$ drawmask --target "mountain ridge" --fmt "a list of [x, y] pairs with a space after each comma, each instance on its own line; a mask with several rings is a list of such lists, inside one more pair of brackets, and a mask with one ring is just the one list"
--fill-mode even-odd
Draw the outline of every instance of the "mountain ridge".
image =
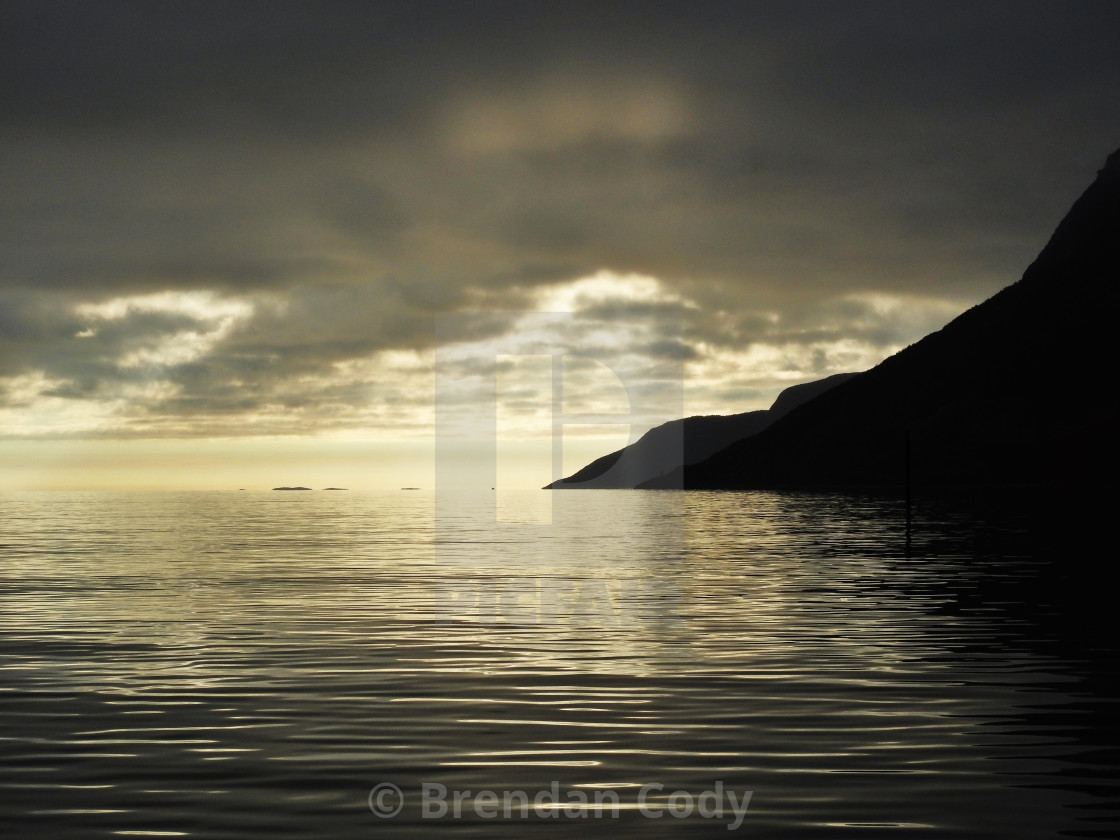
[[[1097, 177], [1076, 201], [1019, 280], [868, 371], [796, 408], [756, 435], [733, 444], [701, 462], [639, 484], [639, 488], [743, 489], [901, 485], [908, 466], [914, 482], [929, 485], [1049, 485], [1096, 481], [1116, 464], [1117, 395], [1107, 384], [1115, 375], [1111, 337], [1120, 281], [1120, 149], [1110, 155]], [[1059, 398], [1058, 388], [1078, 398], [1076, 404]]]
[[857, 373], [840, 373], [822, 379], [791, 386], [781, 391], [770, 408], [730, 415], [696, 415], [668, 422], [647, 431], [638, 441], [591, 462], [571, 475], [548, 484], [543, 489], [631, 489], [644, 481], [672, 471], [682, 464], [695, 463], [739, 440], [758, 433], [787, 413], [807, 401], [857, 375]]

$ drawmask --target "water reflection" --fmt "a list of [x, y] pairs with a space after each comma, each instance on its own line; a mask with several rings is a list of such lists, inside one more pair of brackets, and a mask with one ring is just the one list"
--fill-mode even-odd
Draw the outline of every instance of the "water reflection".
[[[21, 494], [2, 497], [0, 732], [7, 757], [0, 778], [14, 836], [429, 836], [434, 831], [519, 836], [527, 825], [469, 814], [437, 825], [423, 819], [415, 799], [425, 782], [462, 790], [618, 790], [624, 805], [646, 784], [661, 784], [663, 806], [673, 791], [754, 791], [742, 829], [764, 837], [977, 837], [1112, 836], [1117, 827], [1112, 643], [1073, 621], [1054, 544], [1039, 542], [1030, 505], [990, 499], [921, 499], [915, 509], [914, 545], [906, 558], [900, 500], [823, 494], [594, 493], [554, 493], [551, 525], [495, 518], [491, 498], [463, 496], [445, 505], [423, 494], [171, 494], [153, 497], [100, 494]], [[651, 816], [623, 807], [618, 817], [529, 817], [533, 830], [610, 836], [726, 834], [725, 821]], [[393, 821], [377, 820], [365, 801], [373, 783], [395, 782], [411, 801]]]

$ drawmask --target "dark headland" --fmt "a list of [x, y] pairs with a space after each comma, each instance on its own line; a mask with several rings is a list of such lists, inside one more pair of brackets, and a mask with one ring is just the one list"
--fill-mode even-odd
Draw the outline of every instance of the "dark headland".
[[271, 488], [275, 491], [308, 491], [312, 490], [312, 488], [300, 486], [282, 486], [280, 487]]
[[[915, 487], [1050, 487], [1100, 497], [1099, 490], [1112, 487], [1116, 477], [1118, 412], [1114, 337], [1120, 279], [1120, 154], [1117, 150], [1068, 213], [1022, 278], [943, 327], [874, 367], [812, 397], [771, 424], [694, 463], [673, 469], [636, 484], [641, 489], [783, 489], [898, 487], [908, 473]], [[567, 481], [592, 469], [594, 463]]]
[[670, 473], [682, 465], [696, 464], [737, 441], [758, 433], [798, 406], [853, 377], [856, 373], [841, 373], [817, 381], [800, 384], [783, 390], [769, 409], [730, 415], [712, 415], [694, 416], [665, 423], [648, 431], [635, 443], [595, 460], [572, 475], [549, 484], [544, 489], [631, 489], [646, 481]]

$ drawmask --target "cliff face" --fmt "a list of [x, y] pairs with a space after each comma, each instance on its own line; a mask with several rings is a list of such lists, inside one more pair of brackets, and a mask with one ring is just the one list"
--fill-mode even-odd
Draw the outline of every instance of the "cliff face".
[[904, 480], [904, 442], [908, 436], [914, 484], [1054, 484], [1111, 479], [1116, 463], [1117, 396], [1115, 386], [1115, 333], [1120, 275], [1120, 155], [1117, 151], [1059, 225], [1046, 246], [1019, 281], [873, 369], [804, 404], [758, 434], [678, 472], [644, 483], [641, 487], [734, 488], [897, 485]]
[[670, 474], [681, 466], [701, 461], [737, 441], [759, 432], [798, 406], [858, 374], [844, 372], [821, 380], [790, 387], [782, 391], [770, 409], [725, 416], [715, 415], [690, 417], [666, 423], [652, 429], [631, 445], [594, 461], [567, 478], [549, 484], [543, 489], [631, 489], [643, 482]]

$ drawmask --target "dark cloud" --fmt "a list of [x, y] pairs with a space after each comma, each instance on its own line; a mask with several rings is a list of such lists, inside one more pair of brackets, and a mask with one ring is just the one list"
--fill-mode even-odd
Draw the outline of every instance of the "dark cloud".
[[680, 341], [670, 340], [663, 340], [655, 342], [638, 349], [642, 352], [655, 359], [662, 358], [683, 361], [695, 359], [700, 356], [694, 348]]
[[[406, 403], [392, 377], [336, 380], [337, 368], [385, 350], [421, 351], [433, 344], [433, 319], [442, 312], [532, 309], [542, 288], [604, 270], [657, 277], [664, 293], [656, 299], [602, 298], [578, 304], [588, 316], [659, 325], [680, 317], [682, 342], [640, 344], [650, 356], [692, 361], [701, 345], [729, 351], [764, 344], [813, 346], [847, 339], [883, 349], [906, 343], [944, 322], [947, 305], [962, 308], [1016, 279], [1120, 136], [1119, 6], [1110, 2], [899, 5], [885, 2], [460, 2], [247, 2], [53, 2], [0, 5], [0, 377], [46, 376], [46, 397], [103, 401], [158, 381], [170, 391], [146, 403], [147, 422], [178, 430], [209, 428], [200, 418], [277, 410], [350, 422], [354, 406]], [[143, 311], [89, 330], [77, 307], [173, 290], [243, 303], [252, 313], [222, 329], [196, 312]], [[493, 337], [514, 322], [510, 315], [458, 324], [456, 336]], [[173, 349], [176, 335], [213, 335], [197, 355]], [[869, 302], [874, 294], [918, 302], [906, 312]], [[750, 382], [722, 393], [756, 393]]]

